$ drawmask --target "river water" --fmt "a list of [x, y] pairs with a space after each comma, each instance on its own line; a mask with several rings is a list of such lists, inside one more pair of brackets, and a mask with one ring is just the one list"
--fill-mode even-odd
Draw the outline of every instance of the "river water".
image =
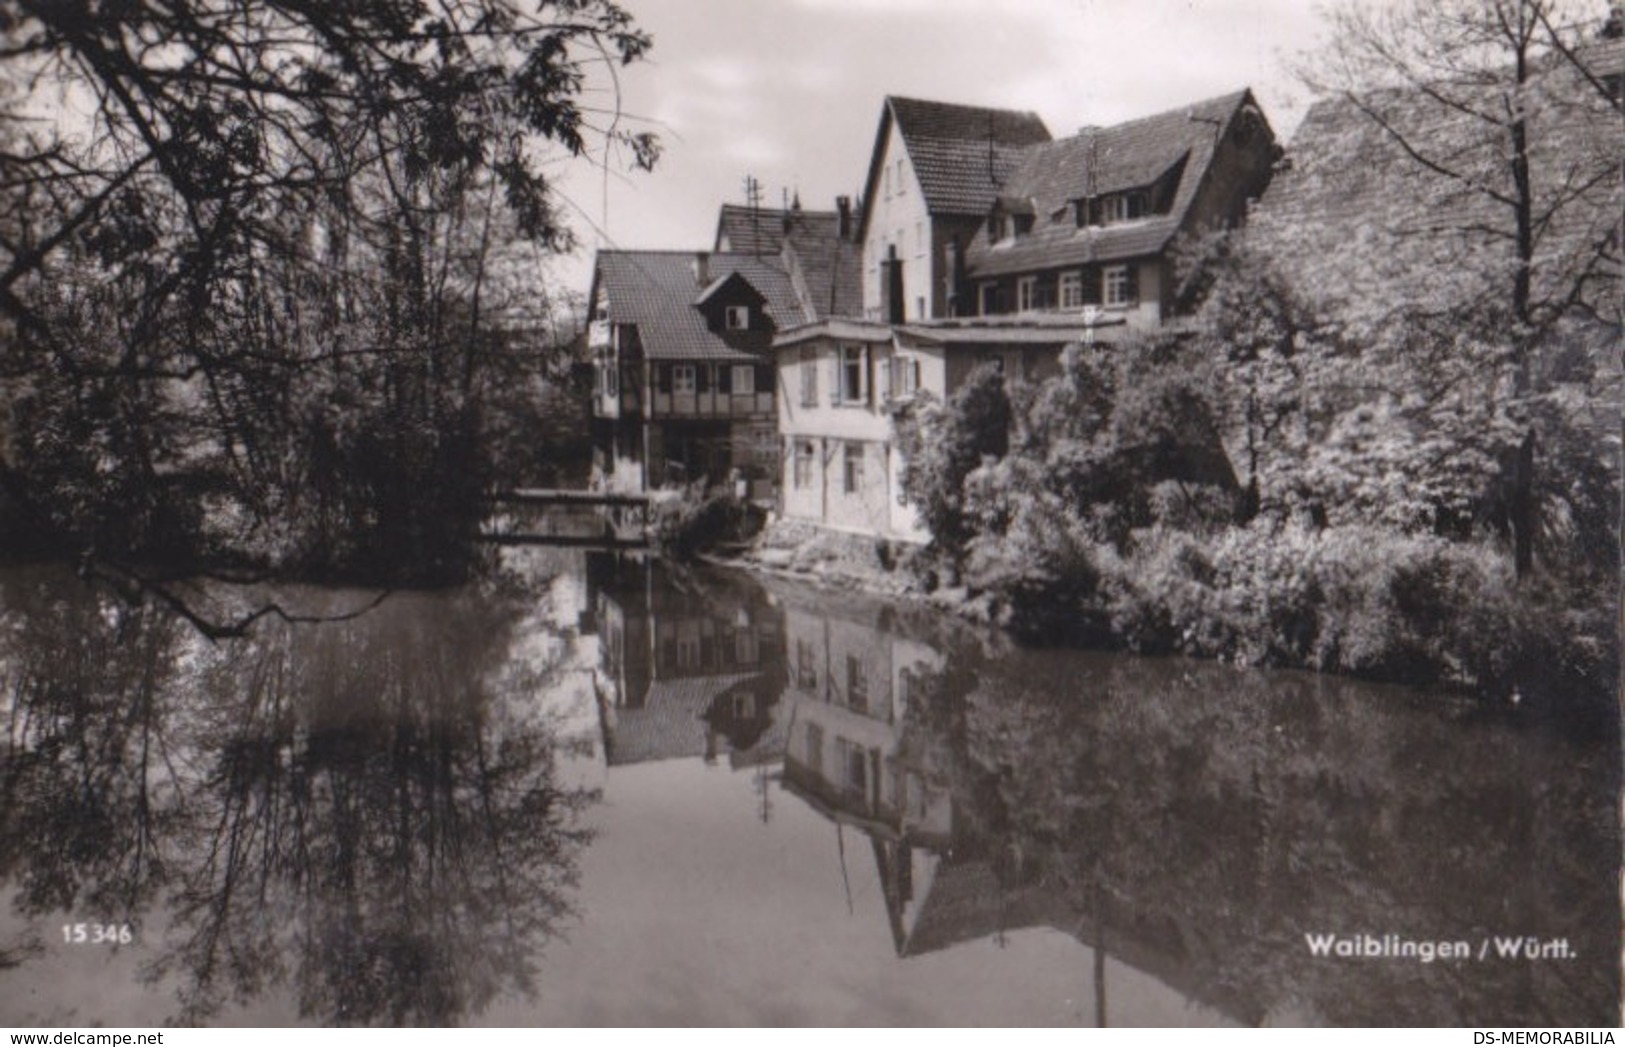
[[[511, 551], [490, 581], [449, 592], [395, 595], [350, 620], [294, 625], [266, 617], [247, 638], [213, 643], [160, 607], [134, 608], [53, 568], [0, 572], [0, 683], [8, 732], [0, 769], [0, 1025], [187, 1024], [918, 1024], [1615, 1024], [1619, 1015], [1618, 745], [1612, 731], [1417, 691], [1299, 674], [1071, 651], [1034, 651], [921, 609], [724, 571], [676, 572], [577, 554]], [[295, 614], [338, 616], [366, 607], [372, 594], [296, 589], [276, 597]], [[232, 595], [199, 586], [188, 602], [229, 618]], [[1325, 935], [1353, 941], [1356, 955], [1316, 955]]]

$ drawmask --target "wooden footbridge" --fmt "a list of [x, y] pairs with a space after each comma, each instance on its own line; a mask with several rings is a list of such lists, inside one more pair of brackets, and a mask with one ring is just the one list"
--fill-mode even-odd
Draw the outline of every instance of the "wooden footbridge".
[[[497, 491], [487, 496], [489, 512], [481, 540], [498, 545], [539, 545], [600, 550], [644, 550], [650, 548], [651, 495], [639, 493], [562, 489], [517, 488]], [[595, 519], [577, 513], [567, 519], [574, 526], [559, 532], [546, 524], [560, 521], [559, 510], [600, 509]]]

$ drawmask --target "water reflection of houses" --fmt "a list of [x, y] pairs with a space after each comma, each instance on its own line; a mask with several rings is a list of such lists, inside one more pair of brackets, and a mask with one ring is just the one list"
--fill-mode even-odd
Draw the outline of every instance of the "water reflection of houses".
[[679, 758], [726, 756], [734, 767], [755, 765], [774, 760], [783, 743], [773, 714], [784, 679], [783, 616], [760, 588], [746, 585], [688, 591], [659, 576], [645, 563], [603, 557], [589, 561], [594, 625], [599, 630], [601, 658], [597, 684], [607, 762], [612, 766]]
[[780, 717], [787, 724], [783, 768], [783, 787], [835, 824], [841, 861], [847, 861], [845, 829], [867, 836], [886, 899], [887, 913], [900, 952], [952, 837], [953, 821], [948, 789], [933, 774], [928, 760], [908, 746], [903, 726], [912, 690], [926, 674], [940, 667], [942, 658], [932, 646], [897, 633], [872, 604], [850, 609], [840, 600], [801, 594], [785, 601], [784, 617], [788, 673]]
[[976, 689], [976, 680], [947, 681], [946, 645], [923, 641], [890, 609], [836, 594], [786, 587], [780, 591], [788, 672], [777, 718], [786, 723], [782, 781], [784, 788], [834, 824], [836, 858], [843, 863], [874, 861], [896, 955], [911, 958], [1028, 930], [1063, 933], [1095, 953], [1093, 976], [1080, 970], [1080, 992], [1092, 979], [1097, 1021], [1109, 1020], [1107, 958], [1120, 965], [1113, 982], [1135, 969], [1162, 986], [1158, 990], [1141, 981], [1130, 994], [1162, 993], [1252, 1021], [1259, 1017], [1243, 1002], [1203, 982], [1187, 951], [1187, 927], [1146, 921], [1110, 905], [1105, 894], [1085, 889], [1086, 869], [1064, 883], [1036, 871], [1030, 862], [957, 804], [952, 789], [966, 784], [953, 770], [929, 709], [910, 707], [928, 701], [945, 682]]

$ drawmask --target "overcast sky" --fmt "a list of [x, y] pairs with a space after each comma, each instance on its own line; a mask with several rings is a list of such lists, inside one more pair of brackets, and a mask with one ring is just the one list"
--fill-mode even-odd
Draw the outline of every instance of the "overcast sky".
[[797, 192], [807, 208], [830, 209], [837, 194], [858, 195], [886, 94], [1037, 111], [1057, 138], [1088, 124], [1111, 124], [1251, 86], [1280, 137], [1286, 138], [1302, 116], [1307, 97], [1283, 66], [1320, 40], [1320, 19], [1308, 0], [622, 0], [655, 43], [648, 59], [620, 72], [624, 127], [658, 133], [665, 151], [654, 173], [626, 173], [626, 157], [612, 158], [606, 203], [602, 172], [577, 161], [560, 184], [584, 247], [554, 273], [586, 290], [593, 246], [699, 249], [710, 245], [720, 203], [743, 203], [743, 179], [751, 173], [763, 184], [764, 206], [779, 206], [784, 191]]

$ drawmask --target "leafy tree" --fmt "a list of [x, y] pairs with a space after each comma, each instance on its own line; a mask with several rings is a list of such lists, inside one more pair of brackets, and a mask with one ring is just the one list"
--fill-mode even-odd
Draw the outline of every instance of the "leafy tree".
[[1324, 120], [1350, 110], [1358, 116], [1338, 133], [1318, 135], [1325, 153], [1309, 158], [1318, 178], [1377, 186], [1377, 192], [1351, 192], [1343, 198], [1360, 214], [1358, 228], [1340, 218], [1307, 225], [1291, 205], [1269, 236], [1283, 271], [1293, 272], [1300, 294], [1323, 303], [1350, 341], [1380, 352], [1421, 359], [1457, 349], [1463, 332], [1502, 358], [1510, 384], [1508, 414], [1522, 417], [1522, 435], [1503, 455], [1502, 525], [1511, 535], [1520, 576], [1532, 568], [1540, 511], [1537, 451], [1546, 437], [1537, 423], [1555, 364], [1576, 341], [1575, 322], [1600, 320], [1617, 328], [1621, 190], [1618, 160], [1621, 100], [1608, 85], [1609, 63], [1619, 63], [1618, 48], [1596, 42], [1598, 20], [1572, 15], [1556, 0], [1450, 0], [1383, 6], [1347, 2], [1332, 13], [1329, 47], [1303, 64], [1305, 81], [1339, 101], [1320, 110]]
[[650, 43], [614, 1], [402, 0], [314, 5], [276, 0], [229, 5], [142, 2], [105, 7], [0, 0], [0, 70], [17, 89], [2, 97], [9, 132], [0, 165], [4, 212], [18, 218], [0, 230], [0, 314], [17, 335], [4, 361], [12, 410], [33, 421], [33, 441], [0, 459], [0, 476], [34, 522], [70, 548], [151, 553], [175, 505], [193, 513], [178, 544], [296, 568], [433, 579], [458, 570], [488, 464], [481, 447], [487, 406], [527, 347], [513, 333], [496, 248], [524, 239], [554, 250], [570, 242], [551, 195], [550, 155], [627, 150], [633, 163], [652, 164], [656, 144], [585, 101], [592, 65], [636, 61]]
[[918, 509], [935, 545], [956, 560], [973, 533], [963, 507], [964, 481], [986, 458], [1001, 459], [1009, 448], [1012, 409], [1001, 373], [990, 364], [976, 368], [945, 405], [926, 396], [907, 407], [895, 422], [904, 462], [901, 483], [903, 496]]

